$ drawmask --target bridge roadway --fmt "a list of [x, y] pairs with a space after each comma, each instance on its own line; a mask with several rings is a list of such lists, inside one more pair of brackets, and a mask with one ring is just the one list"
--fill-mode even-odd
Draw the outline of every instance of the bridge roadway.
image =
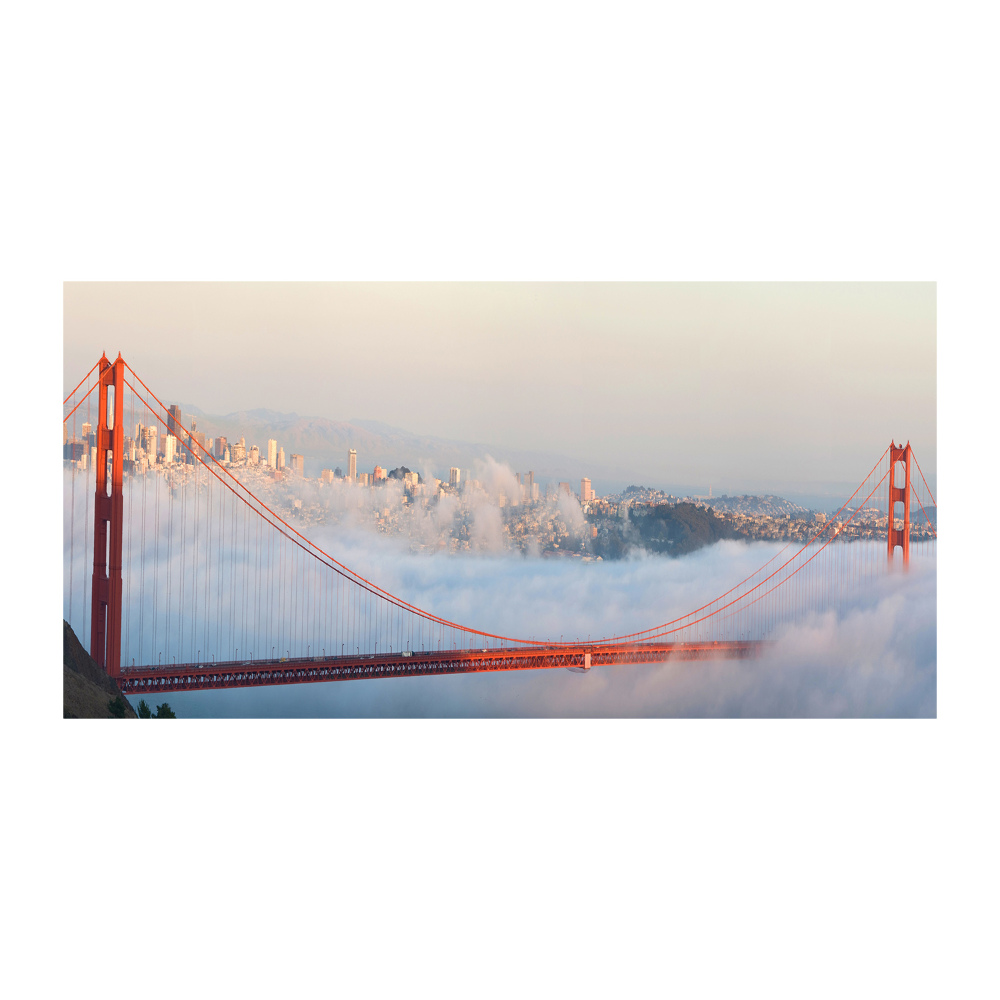
[[585, 671], [591, 667], [613, 664], [657, 663], [673, 659], [751, 658], [771, 643], [762, 640], [655, 643], [616, 646], [574, 645], [528, 646], [494, 649], [423, 651], [331, 657], [326, 656], [135, 667], [123, 669], [117, 683], [125, 694], [252, 687], [269, 685], [530, 669], [563, 668]]

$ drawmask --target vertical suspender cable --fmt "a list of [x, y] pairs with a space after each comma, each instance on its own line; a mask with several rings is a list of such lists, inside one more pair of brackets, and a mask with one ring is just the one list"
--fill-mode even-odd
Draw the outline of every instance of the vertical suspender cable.
[[225, 588], [226, 547], [227, 529], [225, 511], [226, 491], [221, 489], [218, 492], [218, 541], [216, 551], [216, 576], [215, 595], [216, 599], [215, 628], [215, 641], [211, 645], [216, 658], [221, 661], [227, 658], [224, 654], [224, 645], [222, 639], [223, 622], [222, 595]]
[[254, 517], [256, 535], [254, 556], [255, 560], [254, 585], [254, 650], [259, 654], [260, 649], [259, 636], [259, 630], [261, 613], [260, 604], [260, 569], [261, 537], [260, 533], [261, 525], [261, 517]]
[[[128, 653], [130, 646], [131, 603], [130, 601], [131, 575], [132, 524], [132, 498], [133, 476], [131, 472], [128, 478], [129, 493], [128, 514], [127, 522], [128, 526], [128, 542], [125, 573], [126, 577], [125, 607], [125, 639], [124, 654]], [[134, 396], [130, 394], [130, 405], [132, 409], [130, 416], [130, 425], [134, 419]], [[124, 420], [124, 400], [121, 400], [121, 416], [115, 418]], [[116, 407], [120, 402], [116, 400]]]
[[[153, 616], [151, 636], [151, 664], [157, 664], [160, 660], [159, 651], [155, 648], [158, 638], [158, 620], [159, 616], [158, 593], [158, 582], [161, 574], [160, 559], [160, 513], [162, 485], [159, 475], [154, 472], [153, 484], [154, 494], [154, 538], [155, 550], [153, 564], [153, 582], [154, 586], [153, 603]], [[154, 448], [153, 460], [155, 464], [156, 457]]]
[[[73, 590], [75, 535], [75, 507], [76, 503], [75, 492], [76, 466], [74, 459], [76, 435], [76, 419], [74, 411], [73, 420], [73, 429], [72, 440], [70, 444], [70, 456], [71, 462], [70, 469], [71, 491], [69, 549], [70, 547], [69, 590], [68, 621], [73, 628], [72, 602]], [[64, 488], [65, 486], [65, 474], [64, 476]]]
[[[91, 521], [89, 514], [90, 485], [89, 481], [92, 459], [89, 438], [84, 441], [87, 456], [85, 482], [85, 534], [89, 529]], [[82, 634], [84, 648], [89, 649], [88, 633], [89, 617], [86, 612], [90, 603], [86, 598], [87, 591], [86, 586], [87, 575], [86, 570], [86, 557], [83, 561], [84, 565], [84, 607], [83, 618], [84, 626]], [[88, 395], [87, 410], [88, 424], [92, 429], [91, 404], [90, 399]]]
[[[181, 539], [180, 548], [181, 560], [178, 591], [179, 595], [178, 611], [179, 625], [179, 633], [178, 656], [183, 662], [184, 654], [183, 636], [184, 632], [184, 599], [189, 589], [187, 585], [186, 560], [186, 511], [187, 507], [186, 500], [188, 489], [188, 485], [186, 472], [187, 468], [185, 463], [184, 467], [184, 474], [181, 480]], [[180, 453], [183, 457], [183, 449]]]
[[204, 600], [204, 632], [203, 645], [206, 662], [210, 657], [210, 626], [209, 595], [211, 590], [212, 526], [213, 511], [212, 506], [212, 476], [206, 476], [206, 530], [207, 534], [206, 547], [206, 578]]

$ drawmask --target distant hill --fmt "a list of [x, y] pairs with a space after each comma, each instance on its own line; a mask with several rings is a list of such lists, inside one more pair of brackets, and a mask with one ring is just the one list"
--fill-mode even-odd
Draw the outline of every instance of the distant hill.
[[[68, 622], [64, 621], [64, 718], [137, 718], [136, 714], [115, 683], [84, 649]], [[115, 705], [117, 711], [113, 711], [108, 702]]]
[[679, 503], [675, 505], [663, 504], [635, 511], [630, 518], [633, 527], [638, 530], [642, 545], [652, 552], [675, 556], [684, 555], [720, 540], [741, 537], [729, 524], [709, 511], [689, 503]]
[[480, 443], [456, 441], [428, 435], [414, 434], [376, 420], [338, 421], [264, 409], [243, 410], [223, 415], [206, 414], [193, 405], [181, 403], [182, 421], [189, 426], [191, 416], [195, 416], [198, 430], [213, 438], [223, 434], [231, 443], [244, 436], [248, 447], [254, 443], [266, 455], [267, 440], [274, 438], [285, 452], [286, 464], [293, 453], [304, 455], [306, 476], [316, 477], [323, 468], [340, 468], [346, 472], [349, 448], [357, 449], [357, 471], [371, 471], [376, 464], [388, 469], [404, 465], [424, 475], [429, 471], [445, 478], [452, 465], [471, 472], [476, 460], [484, 460], [488, 456], [510, 465], [514, 471], [534, 471], [536, 481], [576, 481], [591, 468], [577, 459], [556, 453], [511, 450]]

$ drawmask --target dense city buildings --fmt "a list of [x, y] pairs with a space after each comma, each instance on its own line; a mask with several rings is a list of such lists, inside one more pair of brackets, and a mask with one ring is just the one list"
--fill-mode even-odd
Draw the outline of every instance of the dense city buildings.
[[[776, 496], [678, 496], [634, 484], [619, 493], [597, 497], [590, 479], [582, 476], [578, 501], [567, 482], [537, 484], [534, 472], [510, 474], [486, 486], [456, 465], [449, 468], [448, 480], [425, 478], [401, 464], [390, 470], [376, 464], [372, 473], [357, 473], [357, 449], [348, 450], [348, 475], [325, 467], [315, 481], [305, 478], [305, 455], [293, 454], [290, 459], [291, 479], [285, 477], [285, 452], [276, 439], [268, 439], [265, 462], [256, 444], [231, 443], [224, 437], [208, 438], [192, 424], [190, 434], [180, 423], [180, 408], [174, 405], [165, 428], [137, 423], [125, 438], [123, 471], [126, 477], [152, 474], [166, 479], [172, 490], [184, 482], [207, 488], [198, 477], [199, 462], [190, 453], [214, 457], [277, 510], [305, 525], [348, 521], [407, 538], [412, 550], [461, 552], [517, 550], [527, 555], [584, 559], [619, 559], [636, 550], [678, 555], [720, 539], [807, 542], [818, 536], [842, 541], [885, 540], [889, 517], [874, 505], [858, 511], [848, 508], [831, 522], [826, 516]], [[91, 422], [85, 422], [79, 440], [64, 432], [63, 457], [70, 468], [88, 472], [97, 460], [96, 435]], [[935, 535], [931, 525], [913, 516], [910, 539], [918, 541]]]

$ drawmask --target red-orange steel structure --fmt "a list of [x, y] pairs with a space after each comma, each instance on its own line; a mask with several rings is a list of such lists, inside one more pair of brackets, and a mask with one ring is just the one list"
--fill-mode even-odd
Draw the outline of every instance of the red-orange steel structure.
[[763, 640], [652, 643], [603, 648], [588, 644], [484, 650], [455, 650], [335, 657], [318, 656], [276, 660], [233, 661], [215, 664], [175, 664], [168, 667], [147, 667], [125, 670], [119, 685], [124, 693], [131, 694], [324, 682], [341, 680], [391, 678], [531, 669], [564, 668], [586, 672], [591, 666], [622, 664], [661, 663], [669, 660], [742, 659], [756, 657], [773, 643]]
[[[908, 568], [910, 551], [910, 514], [911, 484], [910, 473], [911, 447], [908, 441], [905, 447], [895, 445], [894, 440], [890, 446], [889, 499], [887, 543], [887, 556], [890, 567], [894, 561], [896, 547], [902, 547], [903, 566]], [[895, 528], [895, 510], [897, 501], [903, 503], [903, 525], [901, 529]], [[905, 475], [905, 484], [901, 487], [896, 487], [896, 463], [902, 463]]]
[[[833, 517], [821, 523], [802, 546], [785, 558], [786, 545], [763, 566], [718, 597], [681, 616], [635, 633], [567, 642], [504, 635], [456, 623], [401, 599], [334, 558], [260, 499], [193, 436], [176, 425], [176, 407], [167, 409], [119, 355], [113, 363], [103, 356], [65, 401], [66, 405], [96, 370], [97, 380], [63, 419], [67, 421], [98, 388], [90, 650], [94, 659], [130, 693], [236, 687], [353, 679], [563, 667], [584, 672], [592, 666], [685, 659], [753, 657], [771, 643], [766, 638], [803, 608], [806, 612], [843, 599], [843, 585], [863, 582], [830, 546], [878, 494], [888, 501], [887, 551], [890, 568], [899, 546], [905, 568], [910, 556], [911, 459], [923, 478], [910, 446], [891, 443], [853, 494]], [[142, 581], [146, 579], [146, 503], [143, 491], [140, 524], [139, 641], [125, 634], [131, 666], [122, 667], [125, 389], [154, 417], [179, 432], [178, 442], [194, 460], [170, 488], [180, 490], [180, 542], [184, 553], [189, 523], [194, 537], [195, 566], [180, 564], [181, 592], [171, 591], [170, 546], [175, 526], [172, 512], [167, 519], [166, 595], [152, 595], [153, 625], [149, 664], [137, 666], [131, 654], [142, 649]], [[157, 540], [150, 557], [160, 559], [159, 492], [149, 513]], [[166, 649], [157, 649], [157, 613], [178, 625], [166, 631]], [[199, 542], [199, 495], [220, 519], [203, 523]], [[244, 641], [251, 648], [270, 649], [271, 657], [237, 658]], [[131, 492], [127, 577], [132, 578], [133, 529]], [[129, 478], [146, 475], [130, 446]], [[185, 523], [184, 498], [193, 485], [193, 506]], [[930, 525], [917, 484], [911, 491]], [[877, 545], [866, 550], [883, 570]], [[145, 391], [145, 398], [126, 376], [126, 368]], [[199, 493], [199, 465], [209, 474]], [[341, 655], [326, 656], [326, 648], [340, 644]], [[901, 528], [895, 522], [896, 504], [902, 507]], [[228, 638], [222, 599], [229, 606]], [[188, 655], [172, 657], [171, 643]], [[901, 484], [896, 483], [897, 464], [904, 468]], [[323, 656], [308, 656], [309, 649], [322, 648]], [[286, 641], [286, 657], [273, 657]], [[226, 571], [235, 599], [228, 600]], [[244, 544], [253, 558], [241, 558]], [[225, 661], [215, 657], [229, 646]], [[815, 567], [829, 567], [825, 578]], [[162, 665], [163, 651], [173, 663]], [[308, 655], [290, 655], [297, 648]]]
[[124, 362], [120, 353], [113, 364], [103, 354], [99, 364], [99, 421], [96, 433], [94, 549], [91, 612], [91, 656], [112, 677], [120, 676], [122, 599], [123, 437]]

